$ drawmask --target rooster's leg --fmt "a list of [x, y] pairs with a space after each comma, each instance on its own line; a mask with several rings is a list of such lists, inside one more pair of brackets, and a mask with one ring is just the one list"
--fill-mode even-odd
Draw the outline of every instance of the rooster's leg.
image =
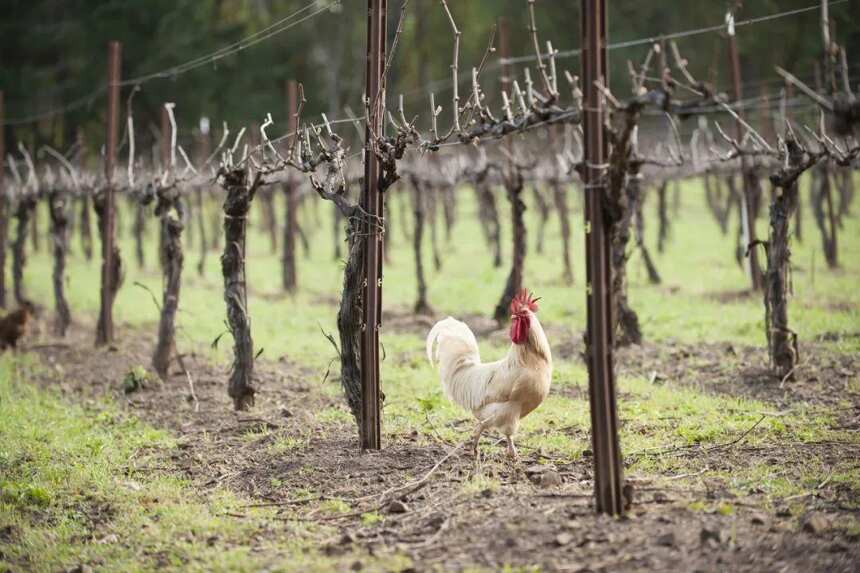
[[514, 460], [518, 460], [518, 454], [511, 435], [506, 435], [507, 449], [508, 456]]
[[478, 444], [481, 436], [485, 429], [485, 422], [479, 421], [477, 426], [472, 436], [470, 444], [470, 448], [473, 454], [477, 455], [478, 449]]

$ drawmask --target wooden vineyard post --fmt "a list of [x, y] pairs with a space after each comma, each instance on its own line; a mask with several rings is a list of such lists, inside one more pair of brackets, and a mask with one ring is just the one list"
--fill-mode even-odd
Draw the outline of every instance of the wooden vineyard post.
[[379, 372], [379, 326], [381, 321], [383, 226], [382, 197], [379, 188], [381, 166], [374, 149], [376, 137], [382, 135], [385, 97], [384, 84], [386, 44], [387, 0], [368, 0], [367, 48], [366, 67], [366, 97], [370, 107], [365, 136], [365, 170], [361, 206], [367, 217], [364, 227], [364, 245], [365, 251], [363, 275], [363, 322], [361, 336], [361, 380], [362, 396], [360, 426], [360, 441], [362, 450], [379, 450], [381, 445], [380, 395]]
[[[285, 185], [286, 203], [286, 218], [284, 227], [282, 263], [282, 278], [284, 290], [289, 293], [295, 292], [297, 288], [296, 248], [298, 197], [298, 187], [294, 181], [288, 180]], [[289, 140], [291, 149], [293, 140], [297, 137], [298, 123], [297, 111], [298, 107], [298, 83], [292, 79], [287, 82], [288, 128], [288, 133], [293, 134]]]
[[501, 72], [500, 81], [500, 87], [502, 91], [509, 92], [511, 80], [511, 66], [508, 60], [510, 56], [509, 41], [509, 31], [507, 18], [503, 17], [499, 17], [497, 22], [499, 39], [499, 55], [501, 63], [500, 72]]
[[[161, 108], [160, 129], [161, 136], [160, 143], [160, 152], [161, 172], [166, 173], [170, 168], [170, 158], [171, 150], [170, 146], [171, 132], [170, 118], [169, 113], [166, 107], [162, 104]], [[158, 244], [157, 242], [159, 267], [163, 271], [166, 263], [165, 258], [166, 251], [165, 246], [167, 232], [165, 219], [158, 217]]]
[[604, 166], [608, 157], [608, 141], [604, 129], [605, 103], [595, 83], [607, 84], [606, 33], [607, 21], [606, 0], [582, 0], [581, 23], [582, 52], [581, 57], [584, 98], [583, 102], [585, 208], [587, 296], [587, 326], [586, 357], [589, 373], [589, 387], [596, 508], [597, 512], [620, 516], [626, 508], [622, 498], [623, 482], [621, 459], [618, 437], [613, 348], [613, 323], [611, 299], [611, 250], [609, 234], [603, 211], [603, 196], [606, 192]]
[[113, 185], [113, 175], [118, 134], [119, 92], [121, 44], [116, 41], [110, 41], [108, 48], [108, 106], [105, 149], [105, 173], [106, 185], [104, 203], [102, 245], [101, 294], [100, 312], [96, 336], [96, 346], [111, 344], [114, 339], [114, 330], [112, 310], [118, 281], [119, 280], [115, 249], [115, 199]]
[[4, 124], [5, 118], [4, 111], [4, 92], [0, 90], [0, 308], [6, 308], [6, 292], [5, 271], [9, 214], [9, 202], [6, 195], [5, 183], [4, 179], [5, 171], [5, 141]]
[[[743, 250], [748, 251], [746, 259], [746, 267], [751, 283], [751, 288], [756, 291], [762, 290], [763, 280], [758, 259], [758, 249], [751, 247], [757, 241], [755, 225], [757, 216], [758, 195], [761, 191], [755, 188], [751, 179], [755, 177], [746, 155], [741, 155], [742, 191], [740, 216], [743, 233]], [[739, 56], [737, 48], [733, 12], [727, 16], [728, 28], [728, 49], [730, 61], [733, 90], [733, 98], [734, 102], [740, 102], [742, 98], [741, 76]], [[743, 141], [743, 125], [739, 118], [735, 123], [737, 141]], [[737, 110], [738, 116], [742, 111]]]
[[[522, 288], [523, 271], [526, 252], [526, 228], [524, 224], [524, 215], [526, 207], [522, 199], [523, 185], [522, 177], [513, 159], [513, 143], [511, 138], [506, 138], [503, 144], [507, 151], [508, 159], [506, 163], [506, 171], [503, 176], [505, 192], [511, 207], [512, 248], [511, 259], [511, 269], [501, 297], [494, 310], [493, 317], [500, 325], [506, 323], [510, 314], [510, 304], [514, 297]], [[507, 25], [504, 19], [500, 19], [500, 49], [502, 61], [502, 79], [503, 93], [508, 94], [512, 79], [510, 65], [507, 61], [509, 50]]]
[[[803, 227], [802, 223], [803, 217], [803, 202], [799, 187], [798, 190], [798, 198], [794, 213], [794, 238], [799, 242], [803, 243]], [[788, 102], [792, 102], [794, 97], [794, 85], [786, 79], [784, 86], [785, 94], [785, 100], [786, 104], [784, 108], [782, 117], [780, 118], [782, 122], [792, 120]]]
[[[198, 228], [200, 256], [197, 266], [198, 275], [202, 277], [205, 273], [207, 253], [210, 247], [207, 237], [206, 224], [206, 213], [202, 188], [199, 186], [195, 189], [196, 213]], [[209, 144], [209, 123], [208, 118], [203, 117], [200, 121], [200, 125], [198, 137], [198, 160], [201, 165], [204, 165], [210, 153]]]

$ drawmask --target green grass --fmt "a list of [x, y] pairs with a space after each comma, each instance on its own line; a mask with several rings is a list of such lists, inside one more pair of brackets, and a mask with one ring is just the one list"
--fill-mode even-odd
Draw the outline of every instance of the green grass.
[[[120, 570], [139, 568], [230, 569], [246, 563], [263, 564], [275, 554], [297, 560], [297, 570], [325, 569], [330, 563], [307, 547], [313, 532], [301, 531], [252, 553], [244, 540], [266, 522], [266, 512], [255, 512], [245, 521], [222, 517], [243, 503], [227, 492], [203, 497], [169, 474], [138, 474], [128, 468], [133, 454], [138, 463], [173, 447], [170, 437], [117, 412], [109, 403], [90, 407], [70, 406], [24, 382], [34, 365], [5, 358], [0, 383], [0, 468], [4, 479], [0, 525], [12, 524], [20, 537], [2, 552], [12, 564], [30, 556], [26, 567], [53, 571], [78, 559]], [[764, 358], [763, 303], [758, 295], [720, 303], [714, 295], [743, 289], [748, 283], [733, 258], [734, 235], [723, 237], [704, 204], [699, 183], [683, 183], [681, 213], [672, 217], [672, 239], [663, 255], [651, 246], [665, 285], [649, 286], [637, 254], [629, 262], [630, 296], [648, 341], [715, 342], [759, 347]], [[284, 356], [303, 367], [310, 383], [319, 384], [335, 353], [319, 329], [334, 333], [336, 307], [327, 302], [339, 297], [343, 264], [333, 259], [330, 204], [306, 202], [302, 216], [314, 247], [309, 259], [299, 256], [299, 294], [280, 296], [280, 263], [258, 226], [251, 232], [248, 262], [253, 337], [265, 360]], [[661, 476], [702, 470], [700, 463], [688, 457], [638, 455], [658, 449], [725, 443], [742, 434], [774, 408], [762, 402], [679, 387], [671, 380], [656, 385], [641, 377], [619, 377], [622, 448], [635, 475]], [[790, 309], [791, 326], [799, 333], [801, 346], [826, 333], [857, 333], [860, 322], [860, 219], [847, 219], [840, 235], [841, 270], [825, 268], [818, 232], [805, 202], [805, 241], [793, 244], [794, 294]], [[443, 398], [436, 374], [425, 360], [422, 336], [383, 329], [384, 430], [387, 441], [418, 430], [420, 440], [460, 442], [471, 426], [451, 424], [468, 416]], [[442, 242], [444, 268], [436, 272], [426, 245], [430, 302], [440, 314], [491, 314], [508, 270], [493, 268], [476, 219], [472, 193], [463, 188], [458, 222], [451, 243]], [[552, 394], [536, 412], [524, 420], [518, 443], [526, 453], [535, 450], [562, 460], [579, 459], [590, 446], [586, 370], [578, 359], [556, 360]], [[545, 323], [565, 326], [577, 336], [585, 327], [582, 214], [573, 213], [575, 287], [561, 285], [560, 234], [554, 215], [547, 227], [545, 255], [535, 256], [535, 213], [530, 209], [525, 284], [542, 297], [540, 316]], [[205, 279], [196, 275], [197, 248], [188, 248], [179, 319], [179, 347], [227, 363], [232, 345], [228, 334], [213, 351], [208, 344], [225, 330], [218, 253], [210, 253]], [[860, 492], [860, 472], [848, 462], [832, 469], [812, 455], [791, 471], [798, 462], [742, 464], [729, 472], [706, 468], [703, 477], [719, 478], [740, 493], [755, 484], [771, 496], [785, 497], [806, 492], [832, 473], [831, 482]], [[774, 416], [767, 416], [744, 440], [751, 445], [858, 439], [856, 435], [832, 430], [833, 414], [798, 404]], [[157, 309], [136, 281], [159, 293], [160, 277], [155, 270], [155, 223], [150, 219], [149, 271], [140, 271], [132, 260], [127, 215], [120, 228], [128, 273], [114, 310], [119, 322], [155, 329]], [[392, 260], [385, 270], [384, 301], [387, 308], [410, 310], [416, 291], [411, 247], [401, 234], [403, 195], [393, 198]], [[74, 312], [93, 316], [98, 306], [98, 262], [85, 262], [76, 248], [69, 270], [68, 295]], [[50, 261], [45, 253], [32, 255], [25, 282], [31, 297], [44, 304], [51, 300]], [[103, 502], [113, 509], [110, 521], [90, 533], [80, 508]], [[278, 436], [264, 447], [283, 456], [307, 447], [307, 436]], [[344, 406], [330, 406], [313, 414], [323, 424], [352, 424]], [[823, 344], [828, 353], [860, 353], [860, 336]], [[491, 360], [505, 353], [504, 337], [479, 340], [484, 357]], [[468, 493], [498, 486], [489, 478], [476, 478], [462, 486]], [[654, 243], [653, 200], [646, 204], [649, 244]], [[268, 434], [252, 428], [243, 438], [252, 445]], [[217, 551], [198, 541], [216, 535]], [[117, 534], [119, 543], [92, 542], [111, 534]], [[860, 392], [857, 377], [847, 382], [848, 392]], [[509, 220], [507, 203], [499, 200], [503, 222]], [[323, 390], [337, 396], [337, 384], [330, 381]], [[766, 237], [766, 222], [761, 220], [757, 233]], [[370, 524], [380, 516], [368, 514], [362, 520]], [[503, 237], [507, 262], [510, 236]], [[498, 456], [504, 450], [483, 445]], [[140, 490], [121, 485], [133, 480]], [[332, 505], [330, 513], [350, 510]]]
[[[684, 182], [680, 215], [672, 217], [672, 238], [665, 253], [656, 257], [665, 285], [649, 286], [636, 253], [629, 264], [631, 302], [639, 313], [646, 339], [655, 341], [726, 342], [764, 347], [763, 304], [758, 296], [721, 304], [712, 295], [744, 289], [747, 280], [733, 258], [734, 236], [723, 237], [704, 203], [699, 182]], [[310, 260], [299, 256], [300, 293], [290, 297], [280, 296], [280, 263], [260, 225], [253, 226], [249, 246], [248, 269], [254, 340], [266, 359], [275, 359], [284, 355], [322, 375], [335, 354], [318, 329], [335, 332], [335, 307], [321, 302], [338, 299], [343, 264], [332, 259], [331, 205], [307, 201], [302, 209], [313, 246]], [[631, 451], [668, 442], [707, 442], [720, 439], [755, 421], [755, 412], [766, 410], [763, 404], [703, 395], [691, 390], [651, 387], [644, 380], [620, 379], [621, 391], [632, 392], [636, 400], [621, 402], [626, 450]], [[817, 231], [808, 206], [804, 205], [805, 241], [793, 244], [795, 270], [790, 322], [803, 343], [827, 332], [856, 332], [860, 321], [860, 219], [846, 219], [840, 242], [841, 269], [829, 272], [823, 264]], [[459, 222], [450, 243], [443, 242], [443, 269], [432, 270], [429, 243], [426, 247], [431, 304], [442, 314], [491, 313], [508, 269], [493, 269], [475, 215], [476, 207], [469, 189], [461, 189]], [[386, 429], [390, 434], [428, 428], [428, 416], [444, 424], [462, 415], [443, 399], [436, 376], [424, 358], [422, 340], [415, 336], [384, 331], [382, 341], [388, 358], [382, 364], [383, 386], [387, 398]], [[576, 284], [572, 289], [561, 285], [559, 228], [555, 216], [549, 220], [544, 256], [534, 254], [535, 226], [531, 224], [525, 283], [543, 297], [540, 314], [543, 322], [568, 326], [576, 334], [585, 327], [582, 252], [581, 213], [573, 213], [573, 247]], [[225, 330], [217, 252], [209, 255], [205, 279], [196, 275], [197, 248], [187, 248], [185, 277], [179, 315], [179, 346], [208, 352], [215, 360], [228, 361], [232, 345], [227, 334], [214, 352], [206, 345]], [[403, 195], [392, 198], [392, 259], [385, 272], [384, 300], [387, 307], [409, 309], [415, 297], [415, 283], [411, 247], [401, 234]], [[130, 258], [133, 251], [126, 216], [121, 233], [127, 271], [125, 285], [118, 295], [115, 314], [120, 321], [132, 324], [153, 324], [158, 313], [148, 294], [132, 284], [139, 281], [157, 293], [161, 279], [155, 271], [141, 272]], [[549, 426], [587, 428], [587, 403], [555, 395], [523, 424], [526, 436]], [[98, 304], [97, 262], [87, 263], [76, 255], [70, 267], [69, 294], [74, 310], [94, 313]], [[28, 287], [38, 301], [50, 300], [49, 283], [33, 279], [49, 272], [49, 257], [37, 254], [28, 269]], [[555, 387], [583, 386], [588, 375], [580, 361], [556, 361]], [[541, 447], [568, 454], [580, 453], [586, 444], [552, 432], [540, 432]], [[482, 352], [489, 359], [505, 352], [504, 339], [480, 340]], [[349, 415], [339, 407], [318, 413], [324, 421], [349, 421]], [[837, 352], [860, 351], [860, 337], [829, 345]], [[147, 253], [150, 270], [155, 267], [155, 241]], [[507, 201], [499, 200], [502, 221], [508, 221]], [[766, 221], [759, 220], [759, 236], [767, 235]], [[811, 262], [816, 257], [813, 285]], [[654, 208], [653, 200], [645, 205], [648, 212]], [[326, 391], [340, 392], [332, 383]], [[506, 256], [509, 237], [503, 237]], [[453, 439], [452, 431], [439, 431]], [[649, 239], [657, 229], [648, 228]], [[530, 223], [536, 214], [527, 212]], [[156, 225], [150, 220], [151, 236]]]
[[89, 408], [67, 404], [48, 391], [39, 390], [25, 381], [37, 367], [30, 360], [0, 357], [0, 570], [58, 571], [84, 564], [102, 571], [255, 571], [330, 571], [345, 568], [343, 559], [356, 558], [379, 570], [400, 570], [407, 562], [398, 557], [374, 558], [361, 553], [337, 559], [320, 554], [318, 545], [325, 528], [290, 526], [272, 528], [271, 511], [244, 507], [248, 502], [223, 489], [203, 495], [170, 472], [146, 470], [149, 465], [165, 464], [174, 442], [165, 432], [149, 427], [105, 402]]
[[[716, 302], [712, 295], [744, 289], [748, 281], [733, 259], [734, 235], [722, 236], [704, 203], [699, 182], [684, 182], [681, 212], [672, 218], [672, 238], [665, 253], [659, 255], [651, 245], [665, 285], [649, 286], [639, 256], [633, 253], [629, 266], [631, 304], [638, 311], [647, 340], [718, 341], [764, 346], [763, 305], [758, 295], [727, 303]], [[281, 296], [279, 255], [271, 253], [267, 234], [257, 224], [251, 231], [247, 269], [252, 293], [249, 302], [256, 345], [264, 349], [263, 356], [272, 360], [284, 355], [303, 364], [324, 370], [334, 352], [318, 329], [335, 332], [335, 314], [331, 306], [320, 301], [338, 300], [341, 285], [342, 263], [334, 260], [330, 204], [305, 201], [303, 215], [313, 248], [310, 259], [298, 254], [300, 292], [291, 297]], [[821, 254], [820, 239], [808, 205], [804, 204], [805, 241], [793, 243], [794, 287], [790, 320], [802, 343], [825, 333], [856, 332], [860, 323], [860, 290], [855, 287], [860, 273], [860, 218], [847, 219], [840, 235], [841, 270], [828, 271]], [[459, 221], [450, 244], [441, 239], [443, 266], [439, 272], [433, 270], [427, 244], [429, 300], [440, 314], [491, 313], [507, 276], [508, 268], [493, 269], [475, 214], [476, 206], [468, 189], [460, 189]], [[578, 333], [585, 329], [584, 250], [580, 211], [572, 213], [575, 287], [564, 287], [560, 281], [560, 232], [554, 215], [547, 226], [545, 254], [535, 255], [536, 225], [530, 224], [524, 284], [542, 296], [541, 317], [545, 322], [566, 325]], [[225, 330], [218, 252], [210, 253], [204, 279], [197, 276], [195, 266], [199, 255], [196, 246], [187, 250], [179, 319], [179, 345], [204, 347]], [[126, 279], [116, 301], [115, 315], [122, 323], [143, 324], [157, 321], [158, 313], [148, 294], [132, 283], [140, 282], [160, 296], [161, 277], [157, 270], [155, 220], [149, 219], [148, 269], [142, 273], [132, 259], [133, 244], [129, 236], [130, 220], [126, 214], [120, 225], [121, 246], [126, 262]], [[411, 309], [416, 293], [412, 252], [400, 229], [405, 196], [397, 193], [392, 201], [392, 234], [391, 263], [385, 268], [384, 301], [387, 308]], [[69, 269], [68, 292], [74, 311], [94, 314], [98, 307], [99, 262], [85, 262], [76, 247]], [[31, 297], [50, 306], [52, 285], [39, 277], [50, 277], [50, 259], [45, 253], [32, 255], [25, 279]], [[384, 331], [381, 337], [389, 354], [420, 350], [413, 337]], [[649, 244], [656, 231], [653, 214], [654, 201], [646, 204]], [[230, 352], [229, 336], [222, 340], [216, 355], [223, 360]], [[503, 224], [503, 248], [507, 263], [509, 252], [509, 227]], [[843, 343], [844, 350], [860, 350], [858, 337]], [[502, 222], [508, 221], [508, 203], [499, 197]], [[759, 237], [767, 236], [766, 221], [758, 220]], [[393, 378], [390, 362], [383, 365], [386, 380]], [[527, 223], [536, 223], [536, 214], [529, 209]], [[251, 214], [259, 218], [259, 207], [255, 206]], [[275, 207], [283, 211], [279, 195]]]

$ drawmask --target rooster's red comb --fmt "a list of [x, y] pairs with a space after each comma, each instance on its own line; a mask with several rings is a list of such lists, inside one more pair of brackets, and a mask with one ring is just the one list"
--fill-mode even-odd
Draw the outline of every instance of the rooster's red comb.
[[532, 293], [531, 295], [526, 288], [524, 288], [518, 292], [512, 300], [510, 309], [512, 314], [516, 314], [527, 308], [532, 312], [538, 312], [538, 307], [537, 302], [540, 298], [534, 298]]

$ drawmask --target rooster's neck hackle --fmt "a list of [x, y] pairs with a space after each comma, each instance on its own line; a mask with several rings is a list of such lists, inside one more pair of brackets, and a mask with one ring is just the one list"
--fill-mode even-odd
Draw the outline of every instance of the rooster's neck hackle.
[[512, 344], [510, 349], [509, 356], [516, 360], [519, 364], [524, 365], [534, 364], [536, 362], [544, 362], [551, 365], [551, 352], [548, 340], [544, 331], [536, 315], [529, 311], [529, 324], [527, 337], [525, 342], [521, 344]]

